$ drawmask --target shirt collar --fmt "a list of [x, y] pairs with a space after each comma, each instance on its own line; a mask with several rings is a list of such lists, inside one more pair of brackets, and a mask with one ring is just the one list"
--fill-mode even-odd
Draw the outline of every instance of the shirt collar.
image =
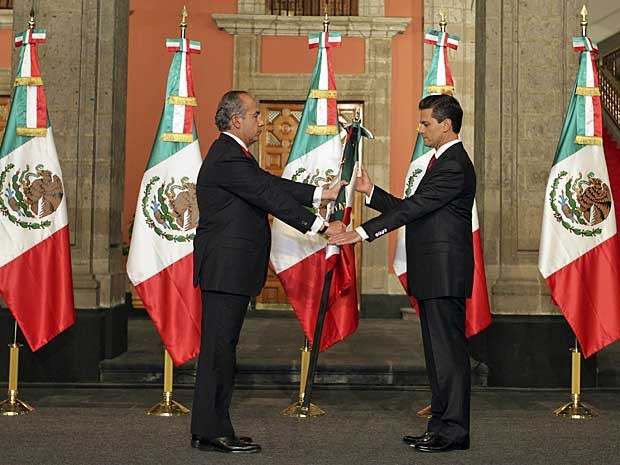
[[448, 149], [454, 145], [461, 142], [461, 140], [459, 139], [455, 139], [440, 146], [436, 151], [435, 156], [437, 159]]
[[230, 132], [224, 131], [221, 133], [226, 135], [232, 138], [246, 151], [248, 151], [248, 149], [244, 142], [238, 137]]

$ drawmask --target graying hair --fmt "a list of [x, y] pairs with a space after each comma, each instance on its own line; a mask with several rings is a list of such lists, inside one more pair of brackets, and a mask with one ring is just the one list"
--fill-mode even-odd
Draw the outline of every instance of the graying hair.
[[244, 91], [229, 91], [223, 95], [219, 103], [215, 116], [215, 123], [219, 131], [225, 131], [231, 129], [231, 120], [234, 115], [245, 116], [246, 110], [245, 106], [240, 97], [243, 94], [249, 95]]

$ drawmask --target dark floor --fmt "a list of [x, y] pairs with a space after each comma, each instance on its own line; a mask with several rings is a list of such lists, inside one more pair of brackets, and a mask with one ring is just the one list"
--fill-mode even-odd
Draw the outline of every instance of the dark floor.
[[[415, 410], [426, 403], [429, 394], [426, 390], [396, 389], [387, 390], [321, 389], [315, 391], [315, 402], [327, 411], [327, 416], [310, 419], [297, 419], [280, 416], [279, 411], [295, 397], [295, 391], [238, 389], [233, 400], [232, 416], [239, 435], [250, 435], [264, 447], [261, 455], [231, 456], [219, 453], [198, 451], [189, 447], [189, 416], [170, 418], [145, 416], [145, 409], [159, 400], [161, 392], [156, 388], [125, 389], [46, 388], [24, 387], [19, 396], [35, 406], [36, 412], [22, 417], [0, 417], [0, 463], [26, 465], [87, 464], [91, 465], [176, 464], [329, 465], [447, 464], [540, 465], [619, 465], [618, 441], [620, 437], [620, 391], [586, 391], [583, 397], [601, 413], [594, 420], [568, 420], [554, 416], [551, 411], [569, 399], [566, 391], [552, 390], [475, 389], [473, 394], [471, 450], [428, 455], [412, 450], [399, 439], [406, 433], [418, 433], [424, 430], [425, 420], [415, 417]], [[175, 390], [176, 399], [191, 407], [192, 390], [184, 388]]]

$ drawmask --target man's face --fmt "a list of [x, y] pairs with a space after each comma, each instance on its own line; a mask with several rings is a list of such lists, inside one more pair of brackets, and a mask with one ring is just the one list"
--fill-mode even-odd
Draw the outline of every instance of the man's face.
[[238, 135], [248, 146], [253, 143], [259, 140], [260, 134], [264, 125], [257, 102], [254, 98], [246, 94], [241, 94], [240, 98], [244, 105], [245, 111], [245, 115], [237, 115], [235, 116], [238, 126]]
[[450, 121], [447, 119], [440, 123], [436, 119], [432, 117], [432, 109], [423, 109], [420, 113], [420, 121], [418, 129], [419, 133], [422, 135], [425, 145], [437, 149], [442, 145], [447, 133], [450, 128]]

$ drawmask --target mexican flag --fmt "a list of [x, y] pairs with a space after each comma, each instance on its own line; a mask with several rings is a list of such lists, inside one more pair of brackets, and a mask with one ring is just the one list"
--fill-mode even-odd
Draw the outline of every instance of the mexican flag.
[[[472, 211], [472, 228], [474, 259], [474, 275], [472, 297], [466, 300], [466, 336], [471, 337], [484, 329], [491, 324], [491, 315], [487, 289], [483, 255], [477, 210], [475, 200]], [[435, 46], [430, 68], [424, 82], [423, 97], [434, 94], [454, 94], [454, 84], [448, 60], [448, 49], [457, 50], [459, 38], [442, 31], [430, 30], [425, 35], [424, 42]], [[424, 176], [430, 159], [435, 154], [435, 149], [425, 146], [422, 136], [418, 134], [410, 165], [406, 176], [403, 198], [409, 197], [414, 194], [421, 180]], [[407, 268], [405, 242], [405, 227], [398, 229], [393, 267], [403, 287], [407, 290]], [[409, 296], [412, 305], [417, 312], [417, 300], [413, 297]]]
[[560, 308], [577, 337], [585, 358], [620, 338], [620, 288], [617, 283], [620, 273], [618, 240], [614, 207], [602, 143], [602, 119], [598, 75], [594, 57], [598, 52], [596, 45], [586, 36], [573, 38], [573, 48], [580, 53], [579, 69], [573, 94], [568, 109], [546, 189], [540, 245], [539, 268], [550, 289], [553, 302]]
[[167, 49], [175, 53], [168, 76], [165, 105], [151, 153], [141, 184], [133, 226], [127, 269], [127, 273], [153, 321], [171, 358], [177, 366], [195, 357], [199, 353], [201, 326], [201, 299], [200, 290], [193, 287], [193, 241], [198, 220], [198, 209], [196, 195], [196, 180], [202, 160], [194, 122], [194, 109], [197, 105], [191, 68], [190, 53], [200, 53], [200, 43], [183, 38], [166, 40]]
[[37, 53], [37, 44], [45, 42], [46, 34], [44, 30], [30, 29], [16, 35], [15, 46], [21, 49], [12, 102], [6, 129], [0, 149], [0, 229], [3, 238], [0, 250], [0, 292], [22, 331], [31, 349], [36, 351], [75, 322], [72, 275], [67, 207], [62, 175], [46, 105], [46, 101]]
[[[323, 285], [327, 271], [333, 267], [334, 272], [319, 350], [324, 350], [354, 332], [358, 323], [357, 295], [355, 283], [355, 264], [353, 251], [349, 248], [327, 247], [326, 239], [318, 235], [312, 236], [304, 235], [281, 221], [274, 219], [272, 229], [271, 261], [308, 340], [312, 343], [319, 309]], [[324, 32], [310, 36], [310, 48], [318, 48], [318, 54], [306, 103], [289, 157], [282, 176], [295, 181], [318, 185], [330, 185], [351, 175], [355, 158], [340, 166], [343, 154], [337, 112], [337, 94], [329, 51], [331, 47], [340, 46], [341, 34]], [[328, 208], [337, 218], [345, 219], [353, 194], [352, 187], [336, 203]]]

